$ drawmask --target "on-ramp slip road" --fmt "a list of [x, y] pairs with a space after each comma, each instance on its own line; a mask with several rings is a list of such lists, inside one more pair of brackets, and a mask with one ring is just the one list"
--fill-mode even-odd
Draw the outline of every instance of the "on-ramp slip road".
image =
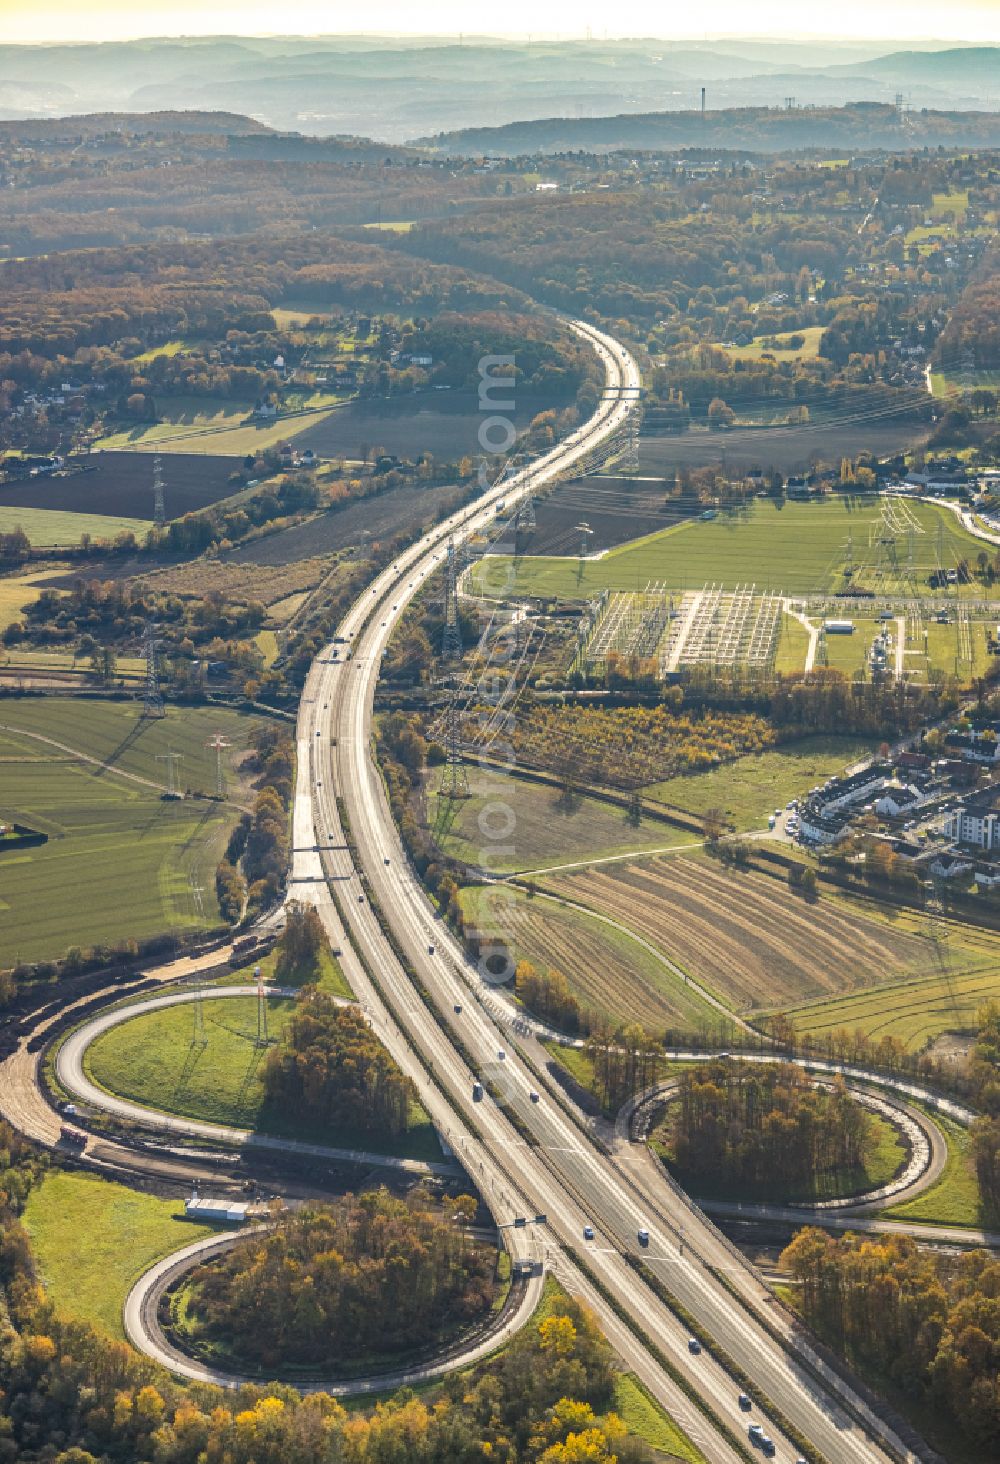
[[[447, 541], [489, 526], [501, 496], [508, 506], [565, 469], [621, 424], [639, 380], [636, 364], [618, 344], [590, 327], [575, 325], [603, 361], [610, 387], [591, 420], [532, 467], [435, 528], [378, 575], [339, 627], [339, 641], [320, 654], [308, 675], [300, 710], [294, 827], [296, 896], [316, 902], [333, 942], [343, 948], [344, 971], [383, 1040], [417, 1084], [423, 1101], [502, 1223], [517, 1215], [546, 1214], [544, 1254], [571, 1289], [591, 1302], [614, 1345], [712, 1460], [735, 1460], [747, 1437], [731, 1360], [756, 1392], [779, 1459], [791, 1464], [801, 1450], [776, 1423], [780, 1415], [820, 1458], [835, 1464], [918, 1459], [855, 1386], [823, 1362], [751, 1267], [691, 1203], [662, 1180], [642, 1190], [621, 1163], [580, 1124], [541, 1070], [533, 1070], [514, 1033], [496, 1021], [482, 1001], [482, 982], [441, 922], [403, 852], [370, 749], [373, 696], [382, 655], [402, 609], [442, 562]], [[669, 1292], [716, 1345], [695, 1356], [688, 1351], [688, 1329], [663, 1298]], [[487, 1100], [473, 1103], [473, 1080], [487, 1082]], [[636, 1243], [640, 1227], [651, 1233], [648, 1249]], [[710, 1417], [691, 1404], [692, 1392], [702, 1400]], [[596, 1230], [593, 1243], [582, 1238], [585, 1223]]]
[[[233, 1388], [245, 1383], [275, 1381], [275, 1373], [251, 1375], [211, 1366], [182, 1351], [167, 1338], [160, 1321], [160, 1300], [188, 1271], [227, 1251], [249, 1235], [264, 1233], [268, 1227], [264, 1224], [201, 1239], [161, 1259], [135, 1282], [123, 1307], [123, 1326], [132, 1345], [173, 1372], [192, 1381]], [[389, 1372], [348, 1379], [318, 1378], [313, 1382], [289, 1379], [301, 1392], [321, 1391], [336, 1396], [355, 1396], [394, 1391], [433, 1379], [445, 1372], [473, 1365], [508, 1341], [529, 1319], [542, 1298], [544, 1280], [540, 1270], [530, 1277], [515, 1278], [506, 1306], [471, 1338], [463, 1339], [424, 1362]]]
[[[333, 1147], [161, 1112], [115, 1095], [98, 1086], [85, 1072], [84, 1057], [89, 1047], [102, 1034], [137, 1017], [200, 999], [198, 991], [189, 989], [150, 997], [100, 1013], [70, 1033], [56, 1051], [55, 1070], [59, 1084], [76, 1098], [94, 1108], [146, 1127], [243, 1149], [308, 1156], [331, 1163], [349, 1163], [375, 1167], [384, 1167], [419, 1175], [455, 1175], [455, 1165], [443, 1162], [426, 1162], [360, 1150]], [[211, 988], [211, 1000], [257, 996], [256, 984]], [[296, 996], [295, 988], [264, 988], [269, 999]]]

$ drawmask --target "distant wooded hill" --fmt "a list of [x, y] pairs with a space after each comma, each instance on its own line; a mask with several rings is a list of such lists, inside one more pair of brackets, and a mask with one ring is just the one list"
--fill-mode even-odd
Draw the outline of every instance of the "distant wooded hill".
[[782, 106], [787, 95], [825, 107], [860, 101], [892, 102], [899, 91], [914, 109], [984, 108], [995, 101], [999, 51], [988, 46], [895, 50], [891, 42], [775, 41], [726, 40], [674, 43], [661, 38], [523, 43], [515, 39], [233, 36], [143, 40], [97, 45], [0, 46], [0, 117], [53, 117], [95, 111], [161, 112], [170, 109], [243, 114], [281, 130], [321, 135], [352, 133], [398, 143], [418, 135], [559, 115], [580, 118], [697, 109], [703, 85], [714, 109]]
[[790, 152], [802, 149], [832, 149], [862, 152], [878, 149], [897, 152], [926, 147], [976, 148], [1000, 146], [1000, 113], [973, 111], [898, 111], [894, 104], [856, 103], [841, 107], [737, 108], [718, 111], [674, 111], [594, 117], [554, 117], [493, 127], [469, 128], [418, 140], [454, 154], [529, 155], [537, 153], [614, 150], [624, 148], [647, 151], [699, 147], [756, 152]]

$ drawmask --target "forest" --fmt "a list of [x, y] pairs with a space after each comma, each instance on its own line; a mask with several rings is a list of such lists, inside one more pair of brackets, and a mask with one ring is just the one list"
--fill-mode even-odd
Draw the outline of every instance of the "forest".
[[470, 1371], [448, 1377], [426, 1398], [406, 1392], [366, 1410], [350, 1410], [322, 1392], [303, 1397], [286, 1385], [245, 1386], [232, 1393], [217, 1388], [183, 1385], [127, 1347], [59, 1315], [48, 1300], [33, 1271], [29, 1243], [17, 1216], [44, 1160], [5, 1124], [0, 1127], [0, 1279], [5, 1295], [5, 1328], [0, 1344], [0, 1459], [6, 1464], [131, 1464], [140, 1459], [166, 1464], [426, 1464], [446, 1458], [503, 1460], [505, 1464], [560, 1464], [581, 1454], [591, 1464], [645, 1464], [650, 1454], [609, 1410], [614, 1380], [612, 1352], [591, 1315], [573, 1301], [562, 1296], [500, 1354]]
[[419, 1188], [400, 1199], [381, 1189], [302, 1209], [280, 1219], [266, 1234], [249, 1236], [220, 1259], [192, 1274], [189, 1307], [200, 1334], [223, 1344], [242, 1361], [268, 1368], [306, 1363], [313, 1371], [372, 1356], [387, 1364], [394, 1354], [407, 1353], [461, 1330], [487, 1313], [496, 1291], [494, 1248], [468, 1234], [460, 1221], [474, 1217], [477, 1203], [467, 1196], [438, 1210]]
[[7, 185], [0, 196], [0, 232], [13, 255], [176, 239], [179, 233], [218, 237], [274, 230], [306, 232], [391, 219], [415, 219], [527, 187], [512, 169], [499, 176], [467, 166], [433, 164], [406, 150], [372, 144], [363, 140], [272, 136], [245, 118], [230, 118], [231, 135], [220, 134], [218, 117], [183, 126], [185, 113], [160, 118], [108, 118], [101, 133], [97, 120], [60, 140], [5, 122], [0, 133], [0, 175]]
[[1000, 370], [1000, 246], [994, 245], [958, 301], [941, 335], [939, 354], [943, 361], [962, 363], [975, 371], [994, 372]]
[[905, 1394], [932, 1404], [944, 1427], [954, 1428], [979, 1458], [995, 1457], [1000, 1441], [1000, 1262], [986, 1250], [966, 1252], [957, 1258], [920, 1248], [910, 1236], [866, 1238], [850, 1234], [838, 1240], [810, 1227], [799, 1232], [780, 1259], [801, 1286], [799, 1306], [808, 1324], [858, 1366], [875, 1372]]
[[373, 310], [404, 308], [419, 314], [442, 309], [471, 310], [528, 305], [520, 289], [477, 277], [468, 271], [411, 257], [377, 243], [306, 233], [266, 235], [209, 242], [201, 240], [98, 249], [6, 261], [0, 267], [4, 303], [0, 323], [0, 370], [9, 375], [6, 355], [72, 356], [79, 348], [105, 346], [135, 334], [151, 342], [183, 335], [221, 337], [229, 330], [250, 331], [274, 328], [269, 309], [287, 299], [308, 299], [316, 309], [332, 306]]
[[302, 992], [281, 1044], [271, 1049], [264, 1072], [265, 1099], [269, 1106], [312, 1129], [346, 1129], [396, 1138], [407, 1131], [414, 1088], [370, 1029], [357, 1007], [340, 1005], [324, 993], [308, 986]]
[[764, 1065], [714, 1061], [682, 1073], [665, 1121], [666, 1140], [676, 1168], [699, 1181], [732, 1186], [734, 1193], [807, 1183], [834, 1172], [856, 1170], [863, 1164], [870, 1139], [870, 1121], [867, 1112], [853, 1100], [839, 1079], [830, 1089], [816, 1087], [800, 1069], [790, 1064]]

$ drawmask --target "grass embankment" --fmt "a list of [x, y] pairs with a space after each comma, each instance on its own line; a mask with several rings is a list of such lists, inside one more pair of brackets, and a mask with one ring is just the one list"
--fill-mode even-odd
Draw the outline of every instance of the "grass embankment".
[[115, 1339], [124, 1340], [121, 1313], [126, 1295], [136, 1279], [158, 1259], [212, 1232], [214, 1228], [183, 1221], [183, 1204], [176, 1199], [164, 1200], [90, 1175], [53, 1171], [30, 1194], [23, 1217], [41, 1279], [54, 1305], [62, 1314], [89, 1324]]
[[[429, 1160], [441, 1160], [441, 1148], [427, 1113], [414, 1101], [408, 1133], [399, 1139], [383, 1138], [344, 1126], [332, 1128], [299, 1122], [295, 1116], [269, 1109], [265, 1094], [264, 1071], [269, 1051], [280, 1040], [296, 1006], [293, 998], [267, 998], [267, 1044], [258, 1046], [258, 1004], [255, 997], [213, 997], [210, 987], [200, 1004], [202, 1021], [198, 1026], [198, 1002], [186, 1003], [139, 1015], [103, 1033], [89, 1048], [84, 1059], [87, 1075], [106, 1091], [147, 1108], [209, 1122], [341, 1147]], [[326, 959], [321, 986], [334, 992], [344, 989], [343, 979], [331, 957]], [[252, 981], [252, 969], [243, 973], [243, 981]]]
[[702, 1025], [717, 1029], [721, 1014], [693, 992], [683, 979], [628, 934], [589, 914], [540, 896], [531, 897], [505, 886], [463, 888], [460, 896], [467, 921], [491, 939], [504, 941], [516, 961], [527, 959], [540, 971], [552, 969], [561, 972], [583, 1007], [615, 1024], [622, 1022], [639, 1022], [653, 1032], [668, 1027], [696, 1030]]
[[705, 772], [673, 777], [643, 789], [646, 795], [699, 816], [716, 807], [741, 831], [766, 826], [768, 815], [793, 797], [802, 795], [868, 754], [876, 744], [853, 738], [817, 736], [799, 739], [762, 753], [745, 756]]
[[936, 1184], [914, 1199], [890, 1207], [880, 1212], [881, 1218], [903, 1220], [943, 1226], [997, 1228], [1000, 1224], [1000, 1216], [989, 1214], [983, 1206], [971, 1151], [970, 1131], [934, 1111], [930, 1115], [946, 1137], [948, 1148], [948, 1158], [944, 1169]]
[[[616, 1375], [611, 1409], [624, 1421], [630, 1433], [664, 1455], [694, 1464], [705, 1464], [704, 1455], [651, 1395], [639, 1379], [633, 1373], [621, 1372]], [[536, 1327], [551, 1316], [559, 1315], [568, 1295], [550, 1273], [545, 1280], [542, 1298], [531, 1319], [531, 1325]]]
[[550, 868], [555, 865], [654, 849], [668, 849], [697, 840], [698, 836], [680, 828], [647, 818], [636, 827], [628, 820], [627, 809], [584, 795], [567, 796], [557, 788], [489, 769], [469, 767], [470, 798], [456, 801], [438, 799], [441, 771], [431, 773], [427, 814], [433, 833], [445, 854], [467, 864], [499, 873], [511, 873]]
[[[935, 595], [928, 578], [936, 568], [940, 535], [942, 567], [955, 567], [963, 558], [974, 564], [983, 543], [967, 532], [950, 512], [935, 503], [906, 500], [904, 508], [894, 506], [900, 542], [908, 550], [912, 518], [913, 579], [906, 575], [908, 553], [900, 552], [901, 571], [895, 585], [882, 560], [883, 508], [878, 498], [846, 499], [837, 497], [809, 504], [755, 499], [744, 509], [721, 514], [714, 521], [690, 520], [621, 546], [580, 565], [575, 557], [522, 556], [515, 565], [508, 557], [489, 557], [473, 570], [473, 580], [481, 593], [591, 598], [604, 589], [636, 591], [653, 580], [673, 590], [698, 589], [711, 582], [730, 588], [753, 583], [758, 589], [794, 593], [825, 593], [843, 587], [848, 541], [852, 543], [853, 582], [862, 586], [877, 584], [880, 590]], [[971, 598], [984, 599], [984, 587], [977, 583], [959, 587], [959, 592]]]
[[[61, 957], [68, 948], [141, 938], [162, 932], [213, 928], [221, 923], [214, 891], [214, 871], [239, 810], [213, 801], [164, 801], [160, 789], [166, 777], [163, 756], [170, 749], [183, 755], [177, 767], [180, 785], [208, 791], [214, 787], [214, 756], [204, 744], [216, 729], [232, 741], [231, 760], [245, 747], [254, 719], [219, 708], [172, 709], [164, 720], [143, 721], [135, 704], [27, 698], [0, 706], [0, 724], [19, 730], [0, 730], [0, 759], [3, 765], [0, 819], [19, 822], [48, 835], [48, 842], [3, 856], [0, 904], [0, 962]], [[151, 780], [153, 787], [118, 775], [115, 768]], [[29, 733], [53, 739], [74, 751], [65, 753]]]
[[660, 1454], [687, 1461], [691, 1464], [706, 1464], [704, 1455], [650, 1394], [638, 1378], [633, 1373], [619, 1373], [615, 1379], [613, 1410], [625, 1423], [630, 1433], [641, 1439]]

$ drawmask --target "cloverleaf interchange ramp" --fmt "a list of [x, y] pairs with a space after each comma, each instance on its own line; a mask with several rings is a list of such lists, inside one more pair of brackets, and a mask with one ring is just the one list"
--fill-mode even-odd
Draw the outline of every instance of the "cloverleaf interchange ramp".
[[[615, 1150], [597, 1140], [545, 1074], [540, 1047], [512, 1026], [509, 1007], [483, 983], [443, 925], [404, 857], [371, 753], [371, 716], [379, 664], [394, 623], [413, 594], [444, 561], [446, 544], [493, 524], [501, 495], [508, 504], [569, 469], [620, 428], [639, 382], [637, 367], [617, 343], [588, 326], [575, 325], [603, 360], [610, 388], [587, 423], [523, 473], [431, 530], [373, 582], [343, 620], [337, 642], [320, 653], [306, 680], [297, 729], [297, 781], [293, 813], [293, 894], [316, 904], [349, 982], [377, 1033], [417, 1086], [419, 1097], [504, 1230], [513, 1259], [547, 1264], [572, 1292], [591, 1304], [613, 1346], [713, 1463], [746, 1457], [745, 1422], [735, 1401], [743, 1378], [753, 1389], [782, 1460], [796, 1459], [803, 1439], [812, 1458], [833, 1463], [918, 1457], [875, 1416], [866, 1400], [814, 1354], [746, 1261], [661, 1172], [635, 1173]], [[687, 1316], [714, 1345], [698, 1358], [689, 1355]], [[475, 1078], [485, 1080], [490, 1097], [474, 1105], [470, 1091]], [[546, 1224], [515, 1229], [514, 1219], [545, 1214]], [[639, 1252], [635, 1237], [640, 1226], [650, 1228], [650, 1249]], [[686, 1314], [683, 1323], [663, 1298], [674, 1296]], [[519, 1304], [512, 1324], [520, 1325], [531, 1309]], [[595, 1242], [583, 1243], [583, 1224], [595, 1227]]]
[[[761, 1399], [781, 1459], [796, 1459], [800, 1440], [829, 1463], [917, 1458], [856, 1392], [818, 1358], [774, 1304], [754, 1271], [689, 1202], [664, 1183], [645, 1194], [582, 1125], [524, 1056], [517, 1037], [486, 1010], [480, 979], [434, 910], [403, 853], [371, 751], [372, 706], [381, 656], [403, 607], [443, 562], [446, 543], [487, 527], [501, 495], [508, 506], [554, 476], [619, 427], [640, 377], [634, 361], [613, 339], [579, 322], [573, 328], [590, 342], [605, 366], [609, 389], [590, 421], [520, 475], [434, 529], [381, 573], [344, 619], [338, 639], [351, 647], [346, 657], [336, 644], [318, 656], [305, 686], [298, 727], [298, 781], [294, 810], [295, 894], [316, 902], [333, 943], [344, 949], [344, 971], [388, 1048], [416, 1082], [422, 1101], [503, 1225], [518, 1215], [547, 1214], [545, 1254], [569, 1288], [591, 1301], [614, 1344], [711, 1459], [732, 1459], [746, 1450], [735, 1372], [746, 1377]], [[721, 1352], [689, 1356], [686, 1328], [661, 1297], [671, 1294]], [[481, 1078], [504, 1102], [472, 1103], [472, 1083]], [[640, 1226], [650, 1229], [650, 1249], [639, 1252], [635, 1239]], [[593, 1245], [581, 1238], [586, 1222], [597, 1231]], [[545, 1086], [540, 1103], [531, 1102], [531, 1090]], [[708, 1417], [692, 1407], [691, 1395], [699, 1397]], [[777, 1426], [786, 1419], [794, 1439]]]

